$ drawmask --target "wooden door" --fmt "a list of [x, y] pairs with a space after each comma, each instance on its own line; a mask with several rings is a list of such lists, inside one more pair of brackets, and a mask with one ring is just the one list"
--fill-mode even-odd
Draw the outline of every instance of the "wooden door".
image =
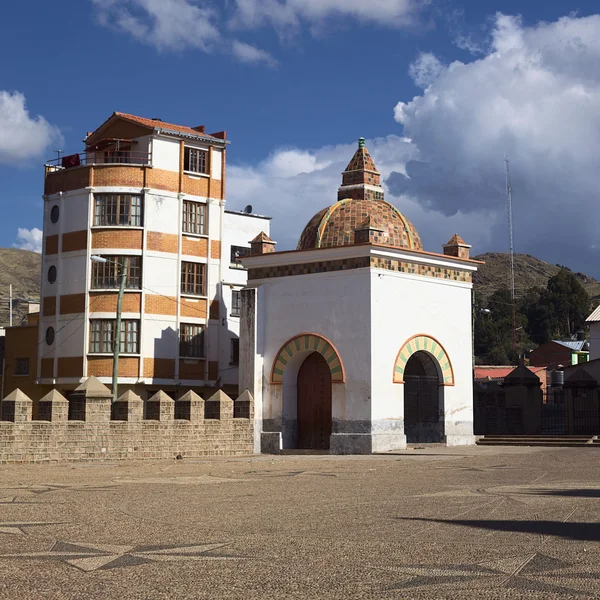
[[298, 448], [309, 449], [329, 449], [332, 426], [332, 394], [331, 373], [327, 363], [320, 353], [314, 352], [307, 357], [299, 370], [297, 384], [297, 404]]

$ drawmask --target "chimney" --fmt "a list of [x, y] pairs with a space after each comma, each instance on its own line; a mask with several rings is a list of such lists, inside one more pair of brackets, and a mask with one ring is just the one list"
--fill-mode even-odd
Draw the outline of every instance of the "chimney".
[[456, 233], [443, 247], [443, 251], [444, 255], [446, 255], [464, 259], [469, 259], [470, 255], [470, 251], [471, 245], [466, 244], [462, 238]]
[[259, 255], [276, 252], [274, 247], [276, 243], [268, 236], [263, 231], [252, 240], [250, 242], [251, 249], [250, 256]]

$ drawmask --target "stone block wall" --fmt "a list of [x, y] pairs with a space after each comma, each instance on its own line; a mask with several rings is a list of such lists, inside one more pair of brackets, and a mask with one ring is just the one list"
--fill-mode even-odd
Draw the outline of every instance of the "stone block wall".
[[93, 377], [89, 377], [75, 392], [69, 401], [54, 389], [40, 401], [40, 417], [48, 420], [32, 420], [32, 400], [18, 389], [0, 402], [0, 463], [89, 461], [102, 460], [186, 458], [208, 456], [233, 456], [253, 454], [253, 398], [247, 391], [235, 401], [220, 391], [206, 401], [191, 391], [175, 401], [163, 392], [159, 392], [148, 401], [144, 420], [144, 401], [129, 390], [112, 405], [111, 391]]

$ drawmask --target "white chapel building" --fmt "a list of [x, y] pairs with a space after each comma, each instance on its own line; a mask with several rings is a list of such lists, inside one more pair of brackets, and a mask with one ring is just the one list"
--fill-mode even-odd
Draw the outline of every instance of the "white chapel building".
[[441, 442], [451, 445], [473, 444], [472, 337], [472, 277], [479, 263], [469, 258], [469, 246], [456, 234], [443, 247], [443, 254], [426, 252], [412, 223], [385, 199], [380, 176], [361, 138], [357, 151], [344, 172], [336, 203], [318, 212], [303, 229], [296, 251], [274, 251], [275, 243], [264, 232], [251, 241], [251, 254], [242, 260], [248, 271], [248, 288], [242, 291], [242, 315], [240, 321], [240, 389], [249, 389], [255, 400], [255, 451], [275, 453], [290, 448], [328, 450], [334, 453], [371, 453], [405, 448], [408, 442]]

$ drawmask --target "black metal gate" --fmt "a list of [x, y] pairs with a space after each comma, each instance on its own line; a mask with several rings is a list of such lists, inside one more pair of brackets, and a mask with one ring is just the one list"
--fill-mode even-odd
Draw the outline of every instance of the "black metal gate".
[[405, 432], [408, 443], [421, 442], [441, 442], [443, 437], [443, 425], [440, 420], [439, 382], [437, 377], [421, 375], [422, 376], [405, 376], [404, 395], [404, 418]]

